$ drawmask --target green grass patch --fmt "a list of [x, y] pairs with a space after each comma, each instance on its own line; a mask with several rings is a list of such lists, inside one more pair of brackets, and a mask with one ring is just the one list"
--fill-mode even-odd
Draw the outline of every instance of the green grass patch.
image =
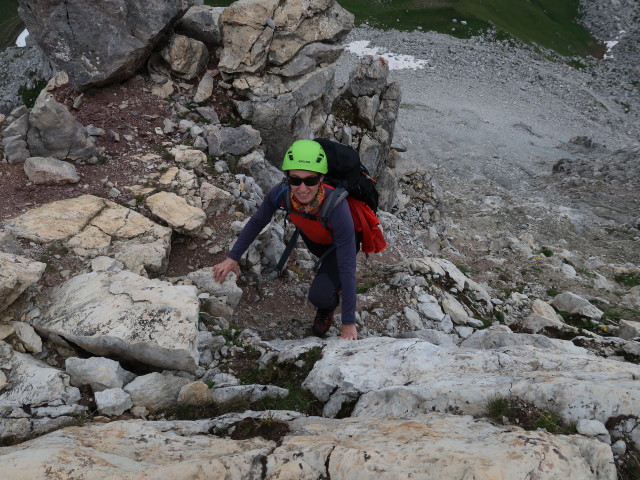
[[271, 362], [263, 368], [256, 366], [238, 377], [242, 384], [254, 384], [273, 385], [288, 389], [289, 393], [286, 397], [272, 398], [268, 397], [252, 405], [253, 410], [293, 410], [310, 415], [321, 415], [324, 404], [307, 390], [302, 388], [302, 384], [317, 361], [322, 358], [322, 348], [314, 347], [298, 359], [304, 362], [302, 367], [289, 362], [281, 363]]
[[29, 88], [23, 85], [18, 90], [18, 94], [21, 98], [25, 106], [26, 106], [30, 109], [33, 107], [42, 89], [46, 86], [47, 82], [43, 80], [36, 82], [33, 88]]
[[576, 433], [575, 423], [565, 421], [555, 407], [540, 407], [514, 396], [506, 396], [496, 395], [489, 399], [486, 406], [485, 415], [498, 423], [505, 423], [519, 426], [527, 430], [535, 430], [540, 428], [555, 434], [572, 434]]
[[554, 251], [547, 247], [544, 247], [539, 250], [539, 253], [547, 257], [550, 257], [554, 255]]
[[640, 273], [631, 273], [629, 274], [622, 274], [614, 276], [614, 280], [623, 285], [628, 287], [632, 287], [640, 285]]

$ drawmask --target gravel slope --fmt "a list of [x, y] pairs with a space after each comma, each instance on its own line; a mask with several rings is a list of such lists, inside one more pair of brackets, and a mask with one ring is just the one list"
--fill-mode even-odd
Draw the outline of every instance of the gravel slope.
[[[607, 200], [594, 202], [602, 189], [598, 186], [577, 192], [551, 175], [553, 166], [560, 159], [595, 159], [640, 143], [640, 93], [628, 87], [635, 73], [622, 75], [619, 66], [621, 61], [586, 59], [587, 67], [580, 70], [546, 58], [529, 47], [515, 42], [495, 42], [485, 39], [462, 40], [431, 32], [386, 32], [361, 27], [352, 32], [346, 41], [367, 40], [382, 52], [412, 55], [429, 63], [425, 68], [392, 70], [390, 76], [402, 86], [403, 98], [395, 139], [408, 147], [397, 167], [402, 171], [426, 168], [444, 190], [447, 213], [458, 228], [460, 238], [479, 237], [488, 244], [496, 231], [516, 236], [528, 231], [539, 244], [561, 246], [588, 256], [597, 254], [612, 262], [640, 261], [637, 231], [626, 232], [621, 242], [608, 244], [605, 228], [628, 226], [640, 215], [640, 207], [631, 188], [607, 188]], [[338, 78], [345, 75], [356, 58], [348, 51], [341, 59]], [[596, 148], [586, 148], [569, 142], [580, 135], [595, 141]], [[639, 160], [625, 166], [627, 175], [639, 175]]]

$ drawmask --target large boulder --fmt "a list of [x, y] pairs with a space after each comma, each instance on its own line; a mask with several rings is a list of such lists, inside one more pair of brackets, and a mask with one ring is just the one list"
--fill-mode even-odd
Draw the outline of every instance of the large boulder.
[[172, 24], [186, 12], [193, 2], [189, 0], [118, 0], [114, 2], [105, 2], [101, 0], [72, 1], [54, 0], [19, 0], [18, 12], [35, 41], [56, 64], [68, 73], [71, 81], [77, 88], [84, 89], [94, 86], [99, 86], [126, 79], [141, 67], [152, 50]]
[[175, 286], [159, 280], [151, 280], [126, 271], [115, 272], [99, 271], [76, 276], [48, 293], [46, 303], [42, 304], [40, 314], [31, 320], [32, 325], [40, 332], [46, 335], [54, 334], [66, 339], [95, 355], [139, 362], [155, 367], [176, 370], [195, 371], [199, 357], [197, 342], [199, 302], [196, 288], [192, 286]]

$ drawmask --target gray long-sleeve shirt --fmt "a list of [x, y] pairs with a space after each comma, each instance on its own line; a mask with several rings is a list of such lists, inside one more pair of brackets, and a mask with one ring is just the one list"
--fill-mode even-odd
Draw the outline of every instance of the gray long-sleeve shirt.
[[[333, 233], [342, 292], [342, 324], [355, 324], [356, 296], [356, 246], [355, 233], [352, 216], [347, 202], [343, 201], [334, 209], [329, 218], [329, 225]], [[242, 255], [263, 229], [271, 220], [274, 214], [282, 204], [282, 195], [289, 195], [289, 188], [282, 184], [278, 184], [269, 191], [259, 208], [252, 216], [241, 232], [228, 256], [235, 261], [239, 261]]]

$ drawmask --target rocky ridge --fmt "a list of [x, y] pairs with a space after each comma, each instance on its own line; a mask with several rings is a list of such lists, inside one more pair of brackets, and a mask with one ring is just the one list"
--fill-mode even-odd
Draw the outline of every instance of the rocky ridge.
[[[45, 470], [65, 476], [136, 478], [147, 475], [205, 478], [214, 474], [269, 478], [358, 478], [385, 475], [426, 475], [431, 479], [508, 474], [513, 478], [613, 478], [627, 474], [640, 446], [638, 419], [639, 323], [610, 317], [599, 309], [607, 299], [566, 294], [552, 298], [537, 289], [505, 292], [473, 280], [457, 267], [453, 227], [443, 212], [445, 194], [425, 168], [417, 168], [391, 149], [399, 102], [398, 85], [389, 84], [384, 62], [367, 58], [357, 64], [347, 87], [337, 91], [320, 133], [353, 144], [382, 180], [385, 201], [380, 216], [390, 248], [383, 256], [360, 260], [359, 330], [364, 340], [353, 343], [306, 338], [308, 308], [301, 278], [313, 261], [304, 249], [298, 249], [284, 279], [271, 274], [288, 231], [279, 220], [263, 233], [245, 257], [243, 279], [229, 278], [222, 286], [212, 281], [210, 267], [224, 253], [269, 186], [281, 177], [267, 159], [261, 130], [224, 118], [223, 99], [243, 98], [210, 62], [189, 84], [181, 67], [200, 63], [179, 48], [149, 77], [138, 77], [116, 92], [134, 92], [111, 106], [140, 109], [142, 95], [154, 91], [159, 102], [152, 108], [169, 114], [138, 124], [124, 122], [112, 129], [96, 125], [81, 129], [97, 150], [86, 158], [54, 158], [81, 171], [78, 182], [49, 186], [27, 176], [19, 154], [2, 164], [1, 181], [17, 181], [32, 193], [32, 205], [21, 205], [2, 216], [1, 249], [3, 314], [0, 400], [3, 441], [16, 445], [0, 449], [0, 462], [15, 478], [40, 477]], [[504, 411], [493, 424], [486, 416], [487, 406], [497, 398], [513, 398], [576, 425], [569, 435], [510, 426], [522, 413]], [[39, 99], [82, 116], [84, 110], [108, 106], [52, 83]], [[39, 110], [16, 110], [4, 123], [5, 139], [18, 136], [29, 156], [33, 144], [28, 136]], [[535, 242], [524, 237], [495, 248], [516, 250], [534, 263]], [[570, 252], [549, 256], [549, 269], [568, 270], [574, 260]], [[295, 406], [304, 414], [285, 408], [300, 391], [313, 394]], [[637, 303], [638, 291], [627, 288], [625, 305]], [[78, 462], [52, 463], [52, 452]], [[580, 172], [580, 164], [564, 163], [568, 172]], [[135, 177], [118, 176], [134, 164]], [[87, 424], [50, 432], [83, 419]], [[321, 13], [334, 2], [316, 2]], [[620, 273], [633, 279], [632, 267]], [[299, 377], [298, 385], [281, 377]], [[206, 94], [212, 79], [217, 90]], [[89, 173], [109, 171], [109, 178]], [[228, 407], [241, 413], [223, 414]]]

